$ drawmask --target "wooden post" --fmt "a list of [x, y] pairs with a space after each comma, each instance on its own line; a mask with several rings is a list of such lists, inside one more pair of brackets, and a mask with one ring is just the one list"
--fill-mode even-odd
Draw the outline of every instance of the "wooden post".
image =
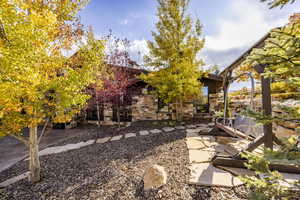
[[[270, 78], [265, 77], [261, 74], [265, 72], [265, 66], [261, 65], [258, 65], [254, 67], [259, 74], [260, 72], [261, 78], [262, 98], [262, 103], [263, 111], [264, 115], [271, 116], [272, 116], [272, 112], [271, 95], [271, 87], [270, 89], [271, 82]], [[274, 149], [273, 148], [273, 140], [272, 123], [267, 123], [269, 124], [264, 124], [263, 127], [265, 139], [264, 144], [266, 148]]]
[[[270, 78], [266, 78], [263, 76], [261, 77], [262, 85], [262, 98], [263, 110], [265, 115], [270, 116], [272, 115], [271, 96], [270, 82]], [[272, 123], [266, 123], [268, 124], [264, 124], [263, 128], [264, 130], [265, 138], [265, 142], [264, 144], [266, 148], [274, 149], [273, 148], [273, 138], [272, 127]]]

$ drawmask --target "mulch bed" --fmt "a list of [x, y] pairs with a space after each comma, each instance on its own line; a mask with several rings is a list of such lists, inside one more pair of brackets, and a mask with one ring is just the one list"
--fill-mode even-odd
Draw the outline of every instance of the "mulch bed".
[[[188, 163], [188, 151], [184, 140], [185, 136], [185, 132], [177, 130], [169, 133], [152, 134], [148, 136], [139, 136], [135, 138], [124, 139], [103, 144], [96, 144], [80, 149], [62, 153], [41, 157], [42, 174], [42, 179], [39, 183], [32, 185], [25, 180], [20, 181], [4, 189], [0, 189], [0, 199], [32, 200], [45, 199], [49, 200], [60, 199], [74, 199], [82, 200], [86, 199], [113, 200], [129, 200], [133, 199], [142, 200], [144, 199], [155, 200], [159, 199], [172, 200], [180, 199], [185, 200], [197, 199], [201, 200], [236, 199], [247, 199], [247, 190], [243, 186], [235, 188], [209, 187], [195, 186], [187, 184], [189, 176]], [[144, 171], [150, 164], [156, 164], [164, 166], [168, 174], [168, 181], [166, 185], [156, 190], [145, 193], [143, 190], [143, 183], [142, 179]], [[24, 161], [5, 171], [0, 174], [0, 182], [13, 176], [26, 172], [28, 168], [28, 163]], [[160, 125], [150, 126], [149, 124], [148, 128], [137, 126], [125, 129], [124, 132], [133, 132], [133, 129], [143, 130], [156, 128]], [[71, 143], [83, 138], [72, 138], [71, 141], [64, 141], [67, 143]]]

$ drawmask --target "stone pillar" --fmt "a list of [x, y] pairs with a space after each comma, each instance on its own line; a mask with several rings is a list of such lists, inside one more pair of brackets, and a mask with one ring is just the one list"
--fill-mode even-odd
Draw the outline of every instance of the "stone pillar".
[[113, 121], [112, 120], [113, 116], [112, 105], [111, 103], [105, 103], [104, 106], [104, 112], [103, 110], [104, 114], [103, 112], [104, 116], [104, 125], [113, 125]]

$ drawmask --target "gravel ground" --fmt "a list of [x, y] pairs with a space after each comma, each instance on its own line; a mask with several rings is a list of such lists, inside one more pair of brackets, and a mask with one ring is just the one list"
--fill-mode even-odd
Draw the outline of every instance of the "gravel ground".
[[[74, 199], [83, 200], [87, 199], [112, 200], [129, 200], [133, 199], [140, 200], [146, 199], [153, 200], [161, 199], [170, 200], [175, 200], [179, 199], [186, 200], [196, 199], [203, 200], [212, 199], [210, 200], [227, 199], [246, 199], [247, 191], [243, 186], [235, 188], [209, 187], [192, 186], [186, 183], [189, 177], [188, 162], [188, 151], [184, 140], [185, 136], [185, 132], [177, 130], [169, 133], [152, 134], [148, 136], [142, 136], [110, 142], [103, 144], [96, 144], [80, 149], [53, 155], [41, 157], [42, 174], [42, 179], [39, 183], [32, 185], [25, 180], [16, 183], [4, 189], [0, 189], [0, 199], [32, 200], [43, 199], [51, 200], [58, 199]], [[150, 164], [156, 164], [164, 166], [168, 174], [168, 183], [157, 190], [146, 193], [143, 192], [143, 183], [142, 178], [144, 171]], [[0, 182], [13, 176], [26, 172], [28, 168], [28, 163], [24, 161], [5, 171], [0, 174]], [[120, 134], [138, 129], [143, 130], [148, 129], [137, 126], [123, 131], [118, 133]], [[68, 143], [75, 142], [78, 138], [73, 138]], [[149, 129], [154, 128], [149, 125]]]

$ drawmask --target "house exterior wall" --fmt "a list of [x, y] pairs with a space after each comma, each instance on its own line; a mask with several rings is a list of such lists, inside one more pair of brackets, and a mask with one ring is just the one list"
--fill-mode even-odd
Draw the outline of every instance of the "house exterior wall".
[[[131, 115], [130, 120], [125, 120], [121, 123], [125, 125], [128, 121], [132, 121], [155, 120], [176, 120], [176, 105], [174, 104], [163, 105], [162, 108], [158, 99], [152, 92], [154, 89], [152, 88], [144, 82], [134, 77], [138, 76], [139, 72], [127, 70], [123, 73], [132, 73], [130, 76], [135, 80], [132, 85], [128, 87], [127, 95], [130, 94], [130, 103], [121, 106], [125, 111], [126, 115], [122, 115], [127, 117], [128, 109]], [[208, 87], [208, 103], [214, 103], [214, 99], [212, 94], [216, 93], [217, 89], [221, 82], [220, 80], [213, 76], [214, 77], [205, 77], [200, 80], [204, 86]], [[103, 119], [102, 124], [107, 125], [111, 125], [116, 124], [116, 113], [114, 107], [115, 106], [107, 102], [103, 104], [103, 115], [101, 118]], [[193, 101], [188, 102], [184, 102], [182, 106], [183, 115], [183, 119], [191, 119], [198, 116], [197, 110], [195, 106]], [[90, 103], [94, 103], [93, 99], [91, 99]], [[94, 124], [97, 118], [92, 120]]]

